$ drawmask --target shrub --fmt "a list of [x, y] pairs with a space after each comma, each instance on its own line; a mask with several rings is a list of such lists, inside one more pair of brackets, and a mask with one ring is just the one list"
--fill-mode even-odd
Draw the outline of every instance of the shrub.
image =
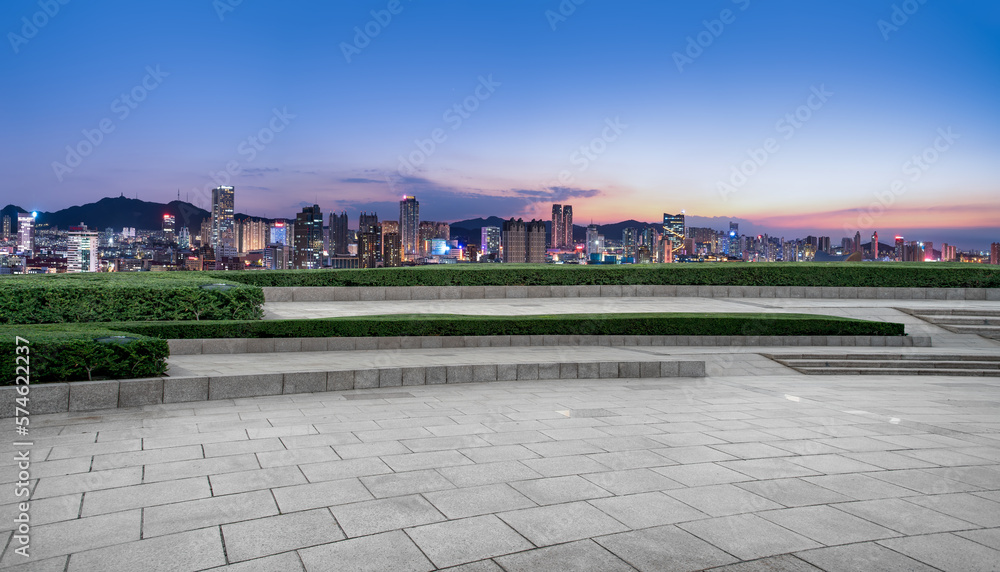
[[172, 339], [225, 338], [344, 337], [526, 335], [696, 335], [721, 336], [846, 335], [903, 335], [903, 324], [804, 314], [779, 314], [648, 313], [644, 314], [596, 314], [513, 316], [420, 315], [397, 315], [288, 320], [175, 322], [115, 323], [114, 328], [148, 336]]
[[263, 292], [259, 287], [236, 283], [228, 290], [202, 288], [220, 281], [209, 277], [185, 273], [181, 276], [162, 278], [154, 274], [122, 274], [73, 275], [8, 277], [0, 279], [0, 324], [22, 324], [80, 322], [105, 322], [117, 320], [151, 320], [258, 319], [263, 316]]
[[30, 383], [71, 381], [100, 379], [121, 379], [160, 376], [166, 371], [169, 351], [166, 340], [137, 335], [133, 333], [82, 325], [38, 326], [0, 326], [0, 367], [4, 373], [3, 384], [13, 385], [17, 376], [18, 356], [16, 339], [17, 335], [28, 340]]

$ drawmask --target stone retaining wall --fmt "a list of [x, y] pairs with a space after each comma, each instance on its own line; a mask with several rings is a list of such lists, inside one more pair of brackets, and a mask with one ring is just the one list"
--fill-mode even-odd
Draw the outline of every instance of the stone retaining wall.
[[382, 287], [263, 287], [266, 302], [353, 301], [475, 299], [595, 297], [694, 297], [741, 298], [886, 299], [983, 300], [1000, 301], [1000, 288], [912, 288], [761, 286], [692, 286], [636, 285], [614, 286], [575, 285], [571, 286], [439, 286]]
[[269, 338], [177, 339], [168, 341], [171, 355], [264, 353], [279, 352], [382, 350], [450, 348], [483, 347], [568, 346], [659, 346], [774, 347], [830, 346], [861, 347], [931, 347], [930, 336], [687, 336], [563, 335], [509, 335], [505, 336], [444, 336], [376, 337], [284, 338]]
[[[675, 360], [669, 361], [529, 363], [525, 364], [493, 364], [367, 369], [204, 377], [178, 377], [43, 384], [31, 385], [31, 413], [39, 414], [137, 407], [170, 403], [243, 398], [275, 395], [423, 385], [503, 381], [524, 381], [569, 379], [705, 377], [705, 361]], [[0, 402], [9, 404], [0, 411], [0, 417], [14, 417], [16, 386], [0, 386]]]

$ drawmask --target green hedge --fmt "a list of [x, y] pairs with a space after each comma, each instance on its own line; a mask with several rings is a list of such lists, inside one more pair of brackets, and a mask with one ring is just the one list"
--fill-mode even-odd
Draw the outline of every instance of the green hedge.
[[17, 367], [24, 364], [17, 361], [17, 349], [16, 336], [27, 339], [30, 383], [73, 381], [99, 379], [124, 379], [160, 376], [166, 371], [169, 352], [166, 340], [137, 335], [133, 333], [84, 325], [24, 325], [20, 326], [0, 326], [0, 367], [4, 373], [2, 385], [13, 385], [18, 375]]
[[889, 287], [1000, 288], [1000, 268], [973, 264], [899, 263], [692, 263], [686, 264], [619, 265], [612, 266], [468, 264], [376, 269], [270, 271], [229, 273], [209, 272], [215, 278], [261, 286], [474, 286], [501, 285], [680, 285]]
[[222, 338], [350, 337], [500, 335], [655, 335], [758, 336], [811, 335], [904, 335], [903, 324], [804, 314], [782, 314], [646, 313], [642, 314], [594, 314], [511, 316], [420, 315], [396, 315], [286, 320], [193, 322], [154, 322], [114, 324], [114, 328], [148, 336], [172, 339]]
[[201, 288], [221, 281], [209, 276], [190, 273], [110, 274], [17, 276], [0, 279], [0, 324], [36, 324], [41, 323], [171, 320], [260, 319], [263, 315], [263, 291], [258, 287], [228, 281], [233, 287], [226, 291]]

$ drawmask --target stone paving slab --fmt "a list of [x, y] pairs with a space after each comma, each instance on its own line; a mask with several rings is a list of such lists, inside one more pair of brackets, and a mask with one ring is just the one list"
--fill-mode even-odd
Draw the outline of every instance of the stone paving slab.
[[[38, 433], [33, 453], [32, 556], [28, 561], [14, 553], [13, 526], [6, 523], [0, 569], [57, 570], [429, 570], [465, 565], [467, 572], [553, 569], [652, 570], [668, 562], [675, 570], [855, 570], [880, 566], [889, 570], [992, 570], [1000, 559], [1000, 382], [941, 377], [811, 377], [790, 373], [779, 375], [582, 379], [427, 385], [279, 395], [32, 416], [32, 426]], [[0, 494], [0, 514], [15, 517], [12, 485]], [[13, 454], [5, 454], [1, 469], [15, 478]]]

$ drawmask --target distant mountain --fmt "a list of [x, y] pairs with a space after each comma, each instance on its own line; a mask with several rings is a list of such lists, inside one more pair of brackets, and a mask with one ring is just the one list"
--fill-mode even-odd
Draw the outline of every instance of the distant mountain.
[[[121, 196], [104, 198], [94, 203], [71, 207], [53, 212], [38, 212], [37, 224], [45, 224], [63, 229], [83, 223], [92, 229], [101, 230], [110, 227], [118, 231], [125, 227], [154, 230], [161, 229], [163, 216], [169, 214], [175, 216], [177, 228], [188, 227], [193, 233], [197, 233], [203, 221], [211, 216], [210, 212], [183, 201], [172, 201], [166, 204], [144, 201]], [[15, 222], [17, 212], [28, 212], [21, 208], [13, 205], [8, 205], [1, 210], [4, 215], [11, 215]], [[238, 220], [249, 219], [248, 215], [240, 213], [235, 215]]]

